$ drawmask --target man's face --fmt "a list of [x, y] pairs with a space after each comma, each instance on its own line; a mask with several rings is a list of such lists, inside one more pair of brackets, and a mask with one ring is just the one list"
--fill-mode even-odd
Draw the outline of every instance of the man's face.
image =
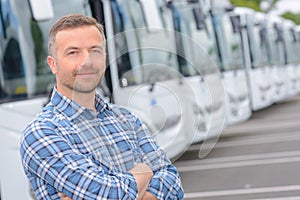
[[52, 71], [56, 76], [58, 90], [63, 94], [70, 97], [74, 92], [85, 93], [89, 93], [94, 92], [95, 89], [99, 84], [103, 76], [105, 69], [105, 46], [104, 39], [96, 27], [92, 26], [83, 26], [85, 27], [74, 28], [57, 32], [55, 45], [56, 49], [55, 58], [48, 57], [48, 63]]

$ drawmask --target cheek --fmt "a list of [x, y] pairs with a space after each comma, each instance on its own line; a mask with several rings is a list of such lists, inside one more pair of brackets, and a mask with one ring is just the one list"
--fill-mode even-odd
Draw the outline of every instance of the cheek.
[[97, 58], [95, 58], [93, 62], [95, 65], [96, 66], [101, 70], [99, 71], [105, 71], [106, 67], [106, 57], [101, 57], [100, 60], [98, 56]]
[[62, 62], [63, 63], [58, 63], [57, 68], [57, 75], [61, 77], [61, 78], [72, 77], [74, 73], [75, 67], [72, 66], [75, 66], [70, 63], [66, 63]]

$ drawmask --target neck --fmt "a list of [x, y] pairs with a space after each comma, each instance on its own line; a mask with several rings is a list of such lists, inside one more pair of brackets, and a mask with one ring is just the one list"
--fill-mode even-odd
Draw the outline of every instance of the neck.
[[95, 107], [95, 97], [96, 93], [95, 90], [91, 92], [87, 93], [79, 92], [72, 90], [65, 90], [61, 91], [59, 87], [57, 87], [57, 90], [64, 95], [78, 104], [84, 107], [89, 109], [96, 110]]
[[85, 93], [73, 92], [73, 96], [70, 98], [74, 101], [80, 105], [89, 109], [96, 110], [95, 107], [95, 92], [87, 93]]

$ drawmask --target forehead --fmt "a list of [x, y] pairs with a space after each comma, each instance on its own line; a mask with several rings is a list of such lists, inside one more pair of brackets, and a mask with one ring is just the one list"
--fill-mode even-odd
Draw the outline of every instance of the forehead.
[[56, 35], [56, 39], [55, 39], [57, 44], [64, 44], [70, 42], [94, 42], [99, 43], [103, 42], [104, 39], [102, 35], [98, 29], [94, 26], [79, 26], [81, 27], [69, 28], [68, 28], [58, 31]]

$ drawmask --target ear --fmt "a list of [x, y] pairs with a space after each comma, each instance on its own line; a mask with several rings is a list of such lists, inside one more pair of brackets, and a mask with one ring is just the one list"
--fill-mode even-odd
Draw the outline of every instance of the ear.
[[57, 72], [56, 64], [54, 63], [56, 63], [54, 58], [52, 56], [48, 56], [47, 58], [47, 62], [53, 74], [56, 74]]

